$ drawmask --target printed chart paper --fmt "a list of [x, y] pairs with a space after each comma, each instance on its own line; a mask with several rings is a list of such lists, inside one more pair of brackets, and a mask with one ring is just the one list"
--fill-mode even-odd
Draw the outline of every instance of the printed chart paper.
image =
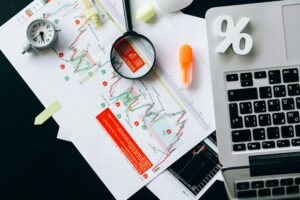
[[[203, 116], [192, 112], [187, 103], [182, 100], [180, 90], [175, 89], [172, 79], [168, 79], [168, 74], [164, 71], [172, 66], [157, 65], [153, 73], [143, 80], [130, 81], [120, 77], [113, 70], [110, 64], [109, 52], [111, 45], [123, 32], [123, 17], [117, 4], [108, 0], [98, 1], [95, 5], [100, 13], [103, 24], [98, 30], [86, 19], [77, 1], [71, 0], [54, 0], [29, 15], [27, 9], [2, 26], [0, 31], [1, 49], [19, 73], [45, 106], [57, 99], [62, 105], [61, 111], [54, 116], [57, 122], [72, 133], [71, 139], [80, 152], [117, 199], [126, 199], [152, 180], [186, 152], [202, 140], [211, 132], [212, 126]], [[53, 48], [39, 53], [21, 54], [22, 47], [26, 39], [25, 34], [26, 28], [31, 20], [43, 17], [51, 21], [60, 29], [58, 42]], [[149, 32], [172, 28], [167, 19], [162, 18], [155, 24], [145, 29]], [[122, 66], [124, 61], [120, 59], [115, 61]], [[156, 39], [153, 44], [160, 43]], [[23, 31], [24, 37], [19, 36]], [[155, 35], [150, 38], [155, 40]], [[17, 39], [11, 41], [12, 37]], [[144, 46], [140, 48], [148, 48]]]

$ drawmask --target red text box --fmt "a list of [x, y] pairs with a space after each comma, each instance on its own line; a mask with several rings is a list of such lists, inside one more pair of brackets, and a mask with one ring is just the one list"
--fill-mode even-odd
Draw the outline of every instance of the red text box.
[[150, 169], [153, 165], [141, 149], [136, 143], [126, 130], [112, 112], [108, 107], [106, 110], [105, 110], [96, 117], [97, 119], [102, 125], [115, 142], [125, 155], [135, 168], [141, 175], [145, 173], [148, 169]]
[[145, 62], [144, 62], [136, 51], [130, 44], [126, 39], [122, 39], [116, 46], [116, 50], [120, 56], [134, 74], [136, 72], [140, 69], [145, 65]]

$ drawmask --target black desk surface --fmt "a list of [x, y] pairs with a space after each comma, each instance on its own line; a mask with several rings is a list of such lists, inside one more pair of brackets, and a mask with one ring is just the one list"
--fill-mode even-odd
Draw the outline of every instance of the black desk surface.
[[[53, 119], [49, 121], [44, 125], [40, 127], [33, 126], [34, 119], [44, 108], [34, 94], [10, 64], [6, 58], [0, 53], [0, 133], [1, 137], [0, 142], [0, 199], [41, 199], [45, 200], [60, 199], [84, 200], [89, 199], [114, 199], [108, 190], [85, 161], [81, 155], [71, 143], [55, 139], [58, 131], [58, 126]], [[184, 10], [185, 13], [201, 17], [204, 17], [206, 10], [211, 7], [218, 6], [257, 2], [254, 0], [221, 0], [217, 1], [209, 0], [194, 0], [193, 4]], [[32, 1], [29, 0], [0, 0], [0, 26], [4, 23]], [[222, 183], [218, 183], [207, 193], [203, 199], [226, 199], [226, 197]], [[144, 188], [130, 199], [157, 199], [148, 189]]]

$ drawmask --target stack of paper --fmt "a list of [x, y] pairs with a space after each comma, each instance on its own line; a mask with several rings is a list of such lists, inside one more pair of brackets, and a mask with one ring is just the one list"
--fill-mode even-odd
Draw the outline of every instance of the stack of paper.
[[[103, 25], [98, 29], [89, 21], [85, 17], [77, 0], [53, 0], [46, 4], [45, 0], [37, 0], [0, 28], [0, 48], [33, 91], [46, 107], [57, 100], [63, 108], [53, 116], [60, 126], [59, 138], [72, 141], [86, 160], [112, 193], [118, 199], [127, 199], [141, 188], [146, 185], [192, 148], [213, 132], [214, 128], [213, 108], [211, 98], [211, 91], [204, 21], [193, 19], [188, 19], [191, 24], [189, 28], [185, 22], [187, 17], [180, 13], [172, 14], [166, 14], [159, 10], [155, 23], [145, 24], [135, 21], [134, 26], [136, 30], [150, 38], [153, 42], [156, 48], [158, 58], [155, 70], [147, 78], [136, 81], [127, 80], [117, 75], [113, 70], [110, 64], [109, 54], [112, 42], [124, 32], [124, 22], [121, 1], [114, 0], [99, 0], [94, 4], [100, 14]], [[39, 53], [21, 54], [22, 48], [26, 40], [26, 28], [32, 20], [43, 16], [54, 23], [60, 31], [58, 41], [52, 49], [43, 51]], [[189, 90], [185, 90], [181, 87], [179, 79], [178, 48], [182, 43], [189, 43], [193, 46], [195, 54], [194, 67], [194, 83]], [[142, 6], [146, 1], [134, 1], [133, 11]], [[190, 33], [183, 31], [193, 28]], [[196, 35], [194, 25], [198, 26]], [[24, 33], [24, 37], [20, 37], [20, 33]], [[12, 42], [9, 38], [16, 38]]]

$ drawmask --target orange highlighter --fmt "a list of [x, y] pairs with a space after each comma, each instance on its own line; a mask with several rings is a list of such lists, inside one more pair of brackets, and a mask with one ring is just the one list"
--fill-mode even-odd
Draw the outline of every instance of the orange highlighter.
[[181, 66], [182, 72], [182, 82], [185, 87], [187, 87], [191, 84], [192, 80], [192, 72], [193, 54], [192, 49], [190, 45], [185, 44], [181, 46], [179, 52], [179, 61]]

